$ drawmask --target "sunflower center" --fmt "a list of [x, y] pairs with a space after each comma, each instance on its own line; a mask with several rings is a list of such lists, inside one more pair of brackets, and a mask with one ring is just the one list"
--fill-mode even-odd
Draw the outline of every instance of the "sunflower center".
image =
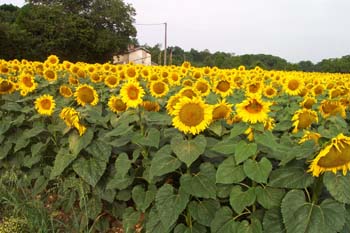
[[117, 79], [114, 77], [109, 77], [107, 81], [110, 85], [115, 85], [117, 83]]
[[182, 123], [190, 127], [199, 125], [204, 119], [204, 109], [199, 105], [195, 103], [188, 103], [183, 106], [182, 107], [179, 112], [179, 118]]
[[248, 111], [248, 112], [253, 114], [260, 113], [262, 111], [263, 107], [261, 104], [254, 99], [254, 100], [251, 101], [250, 104], [245, 107], [246, 111]]
[[139, 93], [139, 89], [136, 87], [133, 86], [129, 87], [128, 91], [127, 91], [129, 99], [134, 100], [138, 99]]
[[302, 112], [299, 116], [299, 122], [298, 127], [299, 129], [303, 129], [307, 128], [316, 120], [315, 116], [314, 116], [311, 114], [307, 112]]
[[113, 108], [117, 110], [118, 111], [125, 111], [127, 107], [127, 105], [120, 99], [115, 99], [117, 100], [113, 101]]
[[45, 75], [47, 79], [52, 80], [56, 79], [55, 78], [55, 73], [53, 71], [49, 70], [47, 70], [46, 72], [45, 70]]
[[23, 83], [26, 85], [24, 86], [31, 87], [34, 85], [32, 81], [31, 77], [27, 77], [27, 76], [23, 78]]
[[157, 82], [155, 83], [154, 83], [153, 87], [153, 91], [158, 94], [162, 94], [165, 90], [165, 84], [161, 82]]
[[131, 77], [135, 77], [136, 76], [136, 72], [134, 68], [128, 68], [127, 71], [128, 76]]
[[324, 113], [328, 114], [334, 112], [337, 108], [338, 106], [335, 104], [331, 102], [326, 102], [326, 103], [322, 105], [322, 109]]
[[206, 93], [208, 89], [208, 85], [206, 83], [200, 82], [198, 83], [197, 83], [196, 87], [198, 91], [200, 91], [202, 93]]
[[51, 107], [51, 101], [48, 99], [43, 99], [40, 103], [41, 107], [46, 110], [49, 110]]
[[322, 86], [318, 85], [314, 90], [314, 92], [317, 96], [318, 95], [322, 94], [323, 90]]
[[189, 89], [185, 90], [180, 94], [183, 96], [185, 96], [191, 99], [192, 99], [192, 98], [197, 96], [193, 90]]
[[292, 90], [293, 91], [297, 89], [298, 89], [299, 85], [299, 81], [294, 79], [293, 79], [289, 81], [288, 84], [288, 89]]
[[11, 90], [13, 86], [12, 83], [6, 80], [3, 80], [0, 84], [0, 92], [7, 92]]
[[308, 109], [311, 109], [313, 105], [315, 102], [313, 99], [308, 99], [304, 102], [303, 106]]
[[215, 108], [214, 107], [213, 114], [213, 120], [222, 119], [222, 118], [226, 118], [229, 113], [229, 111], [230, 111], [228, 107], [223, 105], [221, 105], [219, 106]]
[[273, 88], [269, 88], [266, 90], [266, 94], [269, 96], [270, 96], [274, 95], [275, 91]]
[[260, 87], [260, 85], [258, 84], [253, 84], [249, 85], [249, 91], [250, 93], [254, 93], [258, 92], [258, 91]]
[[230, 83], [228, 81], [224, 80], [222, 81], [220, 81], [217, 86], [217, 89], [223, 92], [225, 92], [229, 90], [230, 88]]
[[78, 96], [81, 101], [85, 103], [92, 103], [94, 100], [94, 95], [93, 90], [91, 90], [91, 89], [87, 87], [83, 87], [79, 90], [78, 95]]
[[193, 77], [196, 79], [199, 79], [201, 76], [202, 75], [198, 72], [196, 72]]
[[177, 82], [179, 78], [177, 74], [175, 73], [173, 73], [171, 77], [172, 80], [176, 82], [176, 80]]
[[334, 146], [332, 146], [329, 152], [317, 162], [320, 167], [331, 168], [332, 168], [345, 165], [349, 163], [350, 161], [350, 145], [343, 143], [342, 144], [338, 144], [340, 151]]

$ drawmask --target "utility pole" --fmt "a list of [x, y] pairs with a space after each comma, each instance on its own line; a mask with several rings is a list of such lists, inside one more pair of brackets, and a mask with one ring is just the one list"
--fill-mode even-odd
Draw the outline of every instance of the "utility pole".
[[167, 22], [164, 23], [165, 27], [165, 41], [164, 56], [164, 66], [166, 65], [167, 61]]

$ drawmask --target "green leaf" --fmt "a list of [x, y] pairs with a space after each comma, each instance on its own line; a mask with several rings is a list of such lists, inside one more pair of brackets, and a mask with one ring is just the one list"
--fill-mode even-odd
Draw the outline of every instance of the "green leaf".
[[253, 217], [251, 220], [251, 225], [247, 220], [243, 220], [240, 224], [238, 228], [238, 232], [241, 233], [263, 233], [262, 228], [262, 227], [261, 223], [259, 219]]
[[207, 198], [211, 198], [215, 199], [216, 197], [216, 188], [215, 181], [216, 171], [213, 165], [209, 163], [204, 163], [202, 164], [201, 164], [199, 173], [195, 174], [196, 175], [185, 174], [181, 176], [180, 181], [181, 186], [184, 190], [186, 192], [196, 197]]
[[220, 208], [215, 214], [215, 218], [211, 221], [210, 228], [212, 233], [239, 233], [238, 229], [239, 225], [239, 223], [234, 220], [233, 214], [230, 208], [225, 206], [225, 207]]
[[74, 162], [73, 166], [73, 170], [84, 180], [93, 187], [94, 187], [102, 176], [105, 171], [106, 167], [107, 166], [106, 161], [92, 157], [88, 159], [82, 157], [80, 158]]
[[246, 142], [242, 141], [241, 141], [236, 145], [235, 154], [235, 159], [237, 164], [241, 164], [240, 163], [245, 161], [250, 157], [256, 154], [257, 152], [257, 144], [253, 143], [251, 143], [247, 144]]
[[264, 232], [275, 233], [284, 233], [286, 232], [285, 228], [283, 224], [283, 221], [281, 213], [280, 208], [273, 208], [266, 211], [264, 216], [263, 223]]
[[165, 125], [171, 125], [172, 118], [167, 114], [156, 112], [145, 112], [145, 114], [144, 116], [146, 121], [152, 124]]
[[256, 143], [272, 149], [274, 149], [278, 148], [279, 145], [278, 144], [275, 140], [275, 136], [269, 131], [265, 131], [262, 133], [258, 133], [254, 135], [254, 139]]
[[82, 149], [86, 148], [91, 142], [93, 138], [94, 134], [92, 129], [87, 129], [85, 133], [81, 136], [75, 131], [72, 132], [69, 136], [68, 140], [69, 144], [69, 148], [70, 152], [74, 155], [78, 155]]
[[171, 185], [165, 184], [158, 191], [156, 197], [156, 207], [159, 214], [159, 217], [164, 228], [167, 228], [172, 225], [176, 222], [179, 216], [186, 207], [189, 200], [189, 195], [185, 193], [180, 189], [177, 194], [174, 194], [174, 189]]
[[7, 156], [13, 145], [13, 144], [8, 141], [5, 142], [7, 143], [2, 143], [2, 146], [0, 146], [0, 160], [1, 160], [7, 157]]
[[141, 185], [138, 185], [134, 187], [132, 191], [132, 198], [134, 201], [136, 205], [137, 210], [140, 210], [141, 212], [145, 212], [147, 208], [148, 208], [155, 198], [157, 190], [156, 186], [153, 185], [149, 186], [148, 190], [146, 192], [144, 189]]
[[159, 212], [154, 208], [152, 208], [146, 222], [146, 233], [168, 233], [173, 227], [173, 225], [169, 225], [165, 226], [162, 222], [160, 217], [161, 217]]
[[177, 157], [189, 167], [200, 155], [204, 153], [206, 146], [207, 143], [205, 138], [203, 135], [199, 135], [193, 139], [189, 140], [185, 140], [181, 137], [174, 137], [171, 141], [171, 147]]
[[285, 193], [284, 189], [282, 189], [267, 187], [265, 186], [264, 188], [259, 186], [260, 187], [256, 187], [255, 191], [257, 198], [258, 203], [262, 205], [265, 209], [270, 209], [274, 207], [279, 207], [282, 199]]
[[58, 176], [61, 175], [65, 168], [69, 166], [70, 165], [72, 161], [76, 159], [78, 155], [77, 154], [75, 155], [71, 154], [66, 148], [62, 147], [59, 151], [55, 158], [53, 169], [51, 170], [50, 179], [53, 179]]
[[215, 215], [216, 211], [220, 208], [220, 204], [217, 200], [213, 200], [209, 199], [210, 200], [198, 201], [200, 202], [193, 201], [188, 205], [188, 209], [192, 217], [199, 223], [205, 226], [210, 226], [210, 224]]
[[88, 217], [93, 220], [97, 218], [97, 216], [101, 213], [102, 209], [102, 201], [98, 198], [94, 196], [93, 197], [89, 199], [87, 203], [86, 210], [88, 214]]
[[128, 172], [131, 167], [131, 160], [129, 160], [128, 155], [126, 153], [122, 153], [120, 154], [119, 154], [115, 162], [116, 176], [119, 177], [124, 177], [126, 176]]
[[209, 149], [212, 151], [220, 153], [226, 155], [231, 155], [235, 152], [235, 148], [236, 146], [232, 141], [232, 139], [228, 139], [226, 140], [220, 141], [211, 148]]
[[116, 189], [121, 190], [125, 189], [133, 183], [134, 177], [132, 176], [118, 177], [120, 176], [114, 175], [108, 182], [106, 188], [107, 189]]
[[148, 146], [157, 148], [159, 147], [160, 135], [160, 131], [154, 128], [150, 128], [146, 133], [144, 136], [139, 134], [138, 132], [133, 136], [132, 141], [133, 143], [145, 146]]
[[271, 172], [268, 185], [272, 187], [286, 188], [297, 189], [301, 189], [305, 188], [309, 186], [313, 183], [314, 179], [310, 174], [306, 172], [306, 170], [303, 166], [302, 164], [297, 163], [293, 163], [283, 167], [279, 168]]
[[258, 163], [257, 161], [250, 159], [245, 161], [244, 166], [243, 164], [243, 169], [246, 175], [251, 179], [259, 183], [266, 183], [270, 173], [272, 169], [272, 167], [271, 163], [267, 158], [263, 157]]
[[183, 224], [181, 224], [177, 225], [175, 229], [174, 228], [174, 233], [205, 233], [207, 232], [205, 227], [204, 226], [197, 223], [195, 223], [191, 226], [186, 226]]
[[35, 182], [34, 186], [32, 190], [32, 195], [35, 196], [39, 194], [41, 192], [46, 188], [48, 184], [48, 180], [43, 176], [40, 176]]
[[172, 151], [170, 145], [167, 145], [163, 147], [158, 151], [157, 151], [152, 160], [150, 170], [151, 176], [161, 176], [168, 173], [172, 172], [179, 168], [181, 166], [181, 162], [175, 157], [171, 155]]
[[29, 139], [25, 139], [24, 137], [21, 137], [17, 139], [14, 149], [14, 153], [24, 148], [29, 145], [30, 141]]
[[235, 161], [233, 157], [229, 157], [221, 163], [218, 167], [216, 175], [216, 183], [229, 184], [242, 182], [246, 177], [245, 173], [244, 173], [242, 165], [237, 166]]
[[239, 123], [234, 124], [232, 130], [231, 128], [230, 138], [232, 138], [238, 136], [242, 134], [246, 131], [248, 127], [246, 123], [241, 122]]
[[107, 133], [103, 135], [101, 139], [109, 141], [108, 140], [113, 137], [116, 137], [124, 135], [133, 129], [133, 125], [129, 126], [129, 124], [125, 123], [126, 124], [121, 124], [119, 125], [115, 128], [113, 130], [107, 131]]
[[130, 208], [125, 209], [123, 215], [123, 225], [124, 231], [122, 232], [129, 233], [134, 233], [135, 231], [135, 225], [139, 222], [141, 215], [142, 214], [138, 211], [135, 211], [132, 207], [128, 207]]
[[333, 200], [327, 199], [322, 202], [320, 206], [312, 203], [306, 202], [304, 192], [300, 190], [293, 190], [288, 192], [284, 198], [281, 207], [283, 219], [285, 225], [288, 233], [298, 233], [302, 232], [313, 233], [336, 233], [340, 231], [343, 227], [345, 223], [345, 209], [344, 205], [337, 202]]
[[107, 162], [108, 162], [111, 155], [112, 149], [112, 147], [104, 142], [102, 141], [93, 141], [85, 150], [94, 157], [99, 158]]
[[246, 207], [250, 206], [255, 203], [256, 198], [255, 189], [253, 188], [249, 188], [247, 191], [243, 192], [241, 187], [239, 186], [234, 186], [231, 191], [230, 196], [230, 204], [236, 213], [238, 214], [242, 213], [242, 212]]
[[338, 173], [336, 174], [330, 172], [326, 172], [323, 177], [323, 181], [325, 186], [332, 196], [332, 197], [338, 201], [343, 203], [350, 204], [350, 175], [348, 172], [346, 176], [342, 176], [344, 175]]

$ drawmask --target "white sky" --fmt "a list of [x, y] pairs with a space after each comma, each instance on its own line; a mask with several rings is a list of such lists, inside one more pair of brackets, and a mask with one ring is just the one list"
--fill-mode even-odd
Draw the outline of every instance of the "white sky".
[[[168, 46], [178, 46], [186, 50], [193, 48], [200, 51], [208, 48], [212, 52], [221, 51], [239, 54], [256, 54], [261, 53], [279, 56], [291, 62], [297, 62], [303, 60], [309, 60], [317, 62], [325, 58], [339, 57], [350, 54], [350, 0], [345, 0], [207, 0], [124, 0], [132, 4], [136, 10], [136, 23], [143, 24], [168, 22]], [[152, 46], [158, 43], [164, 44], [164, 25], [150, 26], [136, 25], [138, 32], [137, 38], [141, 44], [147, 44]], [[15, 4], [20, 6], [24, 4], [24, 0], [0, 0], [0, 4], [9, 3]]]

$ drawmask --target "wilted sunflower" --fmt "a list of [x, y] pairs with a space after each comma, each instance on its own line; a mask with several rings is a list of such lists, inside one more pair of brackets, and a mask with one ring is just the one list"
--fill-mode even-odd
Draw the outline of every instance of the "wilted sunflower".
[[318, 144], [318, 141], [321, 136], [319, 133], [312, 132], [307, 130], [304, 130], [304, 134], [302, 138], [300, 139], [298, 143], [301, 144], [307, 141], [312, 140], [316, 143], [314, 144]]
[[152, 96], [159, 98], [163, 97], [168, 93], [169, 89], [168, 85], [165, 82], [161, 81], [154, 81], [150, 83], [150, 92]]
[[138, 105], [142, 103], [142, 99], [145, 93], [144, 89], [142, 88], [138, 82], [132, 81], [128, 81], [126, 84], [125, 82], [121, 88], [120, 92], [122, 100], [126, 103], [128, 107], [132, 107], [134, 108], [138, 106]]
[[81, 136], [85, 133], [86, 129], [86, 127], [79, 122], [80, 118], [80, 114], [74, 108], [68, 107], [66, 107], [62, 109], [59, 116], [65, 122], [68, 127], [74, 127], [79, 131], [79, 135]]
[[114, 75], [109, 75], [105, 78], [104, 82], [106, 86], [107, 85], [110, 88], [116, 88], [118, 86], [119, 82], [118, 77]]
[[203, 131], [207, 128], [210, 123], [212, 119], [212, 108], [210, 105], [206, 104], [199, 98], [195, 98], [191, 99], [187, 98], [181, 98], [175, 106], [174, 115], [172, 122], [174, 127], [181, 131], [185, 133], [190, 133], [194, 135], [199, 133]]
[[311, 172], [313, 176], [317, 177], [321, 174], [327, 171], [330, 171], [336, 174], [338, 170], [341, 170], [344, 176], [345, 176], [347, 172], [350, 168], [350, 137], [344, 136], [343, 134], [339, 134], [336, 138], [332, 138], [331, 143], [324, 148], [319, 153], [312, 161], [307, 172]]
[[262, 101], [261, 98], [257, 97], [253, 97], [245, 100], [243, 102], [236, 105], [236, 111], [238, 116], [242, 118], [242, 121], [247, 122], [254, 124], [258, 122], [264, 123], [268, 118], [268, 114], [270, 111], [269, 106], [270, 108], [271, 103]]
[[330, 100], [323, 100], [321, 103], [319, 108], [322, 116], [323, 118], [327, 118], [330, 116], [340, 115], [341, 117], [346, 118], [346, 113], [345, 108], [341, 103], [340, 101]]
[[304, 82], [301, 78], [292, 76], [294, 77], [289, 77], [286, 81], [283, 86], [285, 93], [287, 93], [289, 95], [294, 96], [299, 95], [302, 90], [304, 87]]
[[160, 110], [160, 106], [157, 102], [147, 101], [143, 101], [141, 105], [146, 111], [150, 111], [157, 112]]
[[72, 96], [73, 94], [73, 93], [71, 89], [68, 85], [61, 85], [59, 89], [60, 95], [66, 98], [68, 98]]
[[86, 84], [83, 84], [78, 86], [74, 94], [75, 98], [79, 105], [86, 106], [84, 105], [89, 104], [93, 106], [97, 104], [99, 99], [98, 95], [95, 89], [91, 86]]
[[53, 111], [54, 111], [55, 107], [56, 106], [55, 101], [53, 98], [53, 96], [45, 94], [39, 97], [35, 100], [35, 108], [38, 112], [39, 114], [44, 115], [52, 115]]
[[113, 113], [118, 113], [126, 111], [128, 107], [127, 106], [120, 97], [115, 96], [111, 96], [108, 102], [108, 105], [111, 111], [115, 112]]
[[12, 82], [12, 81], [0, 78], [0, 94], [9, 94], [15, 91], [16, 90], [15, 83]]
[[224, 119], [228, 119], [232, 112], [232, 108], [233, 104], [231, 104], [227, 103], [225, 99], [223, 99], [218, 103], [213, 106], [212, 119], [215, 120]]
[[310, 109], [302, 108], [304, 109], [297, 110], [294, 114], [292, 118], [294, 129], [293, 128], [293, 133], [299, 132], [297, 131], [300, 129], [306, 129], [310, 127], [313, 123], [317, 123], [318, 121], [318, 119], [317, 112], [314, 111]]
[[201, 78], [197, 80], [194, 85], [195, 91], [196, 89], [201, 96], [205, 96], [209, 95], [210, 91], [211, 91], [209, 82], [206, 80], [202, 78]]

